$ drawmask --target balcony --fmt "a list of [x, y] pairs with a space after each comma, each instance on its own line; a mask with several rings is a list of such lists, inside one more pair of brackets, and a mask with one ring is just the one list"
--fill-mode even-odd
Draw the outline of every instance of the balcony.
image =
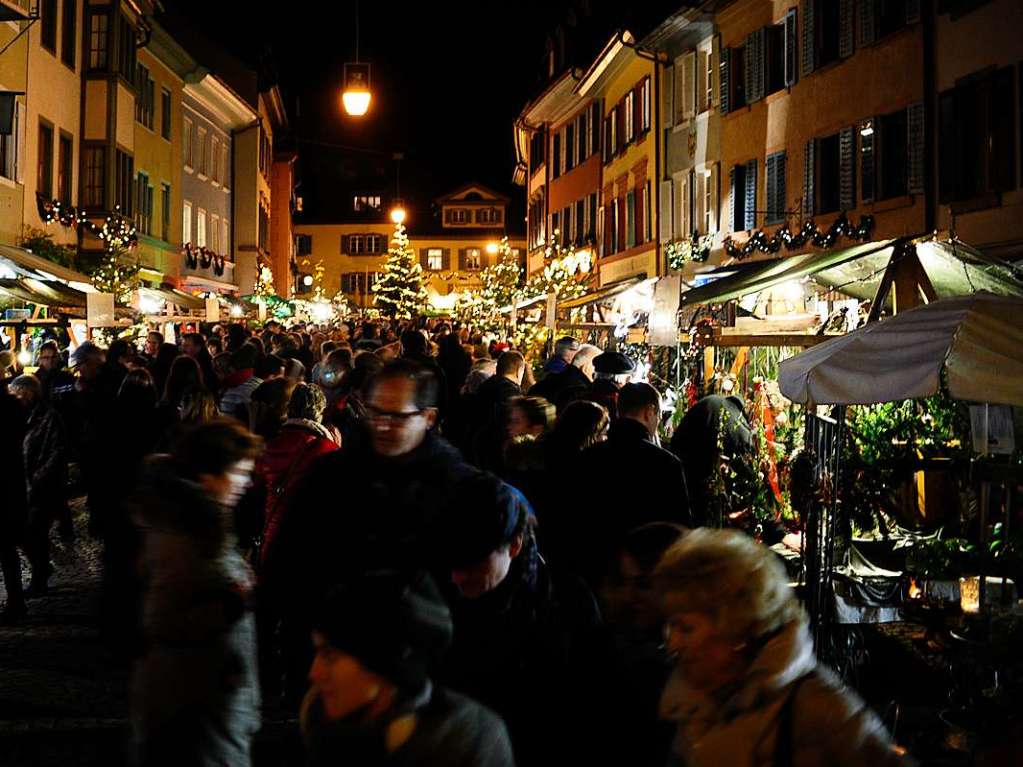
[[201, 286], [211, 287], [223, 290], [237, 290], [237, 285], [234, 274], [235, 264], [229, 255], [220, 255], [205, 247], [196, 247], [186, 244], [181, 252], [182, 256], [181, 273], [182, 280]]

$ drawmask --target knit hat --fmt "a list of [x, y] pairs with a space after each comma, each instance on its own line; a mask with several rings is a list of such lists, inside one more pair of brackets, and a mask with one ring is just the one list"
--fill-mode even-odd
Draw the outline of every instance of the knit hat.
[[464, 480], [456, 487], [451, 509], [446, 522], [446, 543], [448, 564], [453, 568], [468, 567], [482, 562], [502, 546], [511, 541], [517, 531], [522, 529], [526, 519], [531, 513], [530, 505], [521, 492], [489, 473], [480, 473]]
[[314, 626], [330, 645], [354, 657], [366, 667], [404, 690], [417, 691], [427, 682], [431, 669], [449, 645], [453, 631], [450, 613], [432, 579], [424, 572], [409, 576], [393, 571], [378, 571], [363, 575], [352, 582], [338, 587], [331, 591]]

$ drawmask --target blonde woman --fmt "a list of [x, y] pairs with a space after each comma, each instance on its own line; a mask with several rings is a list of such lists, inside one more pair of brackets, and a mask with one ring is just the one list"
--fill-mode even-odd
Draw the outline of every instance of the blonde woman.
[[667, 620], [666, 639], [676, 665], [662, 696], [661, 716], [678, 724], [674, 750], [679, 763], [692, 767], [711, 765], [791, 767], [841, 767], [859, 765], [878, 767], [909, 764], [904, 752], [893, 744], [880, 721], [859, 697], [816, 660], [803, 611], [789, 586], [781, 563], [772, 552], [738, 531], [701, 528], [691, 532], [665, 552], [655, 572], [655, 585]]

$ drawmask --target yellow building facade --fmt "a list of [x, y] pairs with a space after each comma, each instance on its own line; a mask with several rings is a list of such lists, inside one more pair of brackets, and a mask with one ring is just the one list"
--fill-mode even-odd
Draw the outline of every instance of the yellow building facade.
[[[10, 245], [16, 244], [22, 233], [24, 219], [27, 127], [27, 72], [29, 40], [28, 35], [18, 36], [29, 21], [13, 21], [0, 23], [0, 47], [6, 48], [5, 54], [0, 57], [0, 90], [20, 93], [15, 100], [11, 135], [0, 136], [0, 243]], [[17, 4], [27, 14], [29, 9], [27, 0]]]

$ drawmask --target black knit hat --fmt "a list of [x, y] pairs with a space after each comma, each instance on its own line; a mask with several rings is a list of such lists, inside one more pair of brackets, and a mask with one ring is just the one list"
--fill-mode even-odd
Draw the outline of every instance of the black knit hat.
[[622, 353], [607, 351], [594, 358], [593, 365], [595, 372], [601, 374], [620, 375], [634, 372], [636, 365], [634, 361]]
[[457, 486], [446, 526], [446, 544], [449, 566], [456, 569], [477, 564], [487, 559], [493, 552], [512, 540], [518, 530], [523, 529], [527, 518], [531, 513], [529, 503], [521, 493], [492, 474], [480, 473], [464, 480]]
[[354, 581], [331, 591], [313, 628], [322, 634], [330, 645], [352, 656], [369, 669], [404, 690], [416, 691], [424, 685], [434, 664], [438, 661], [450, 643], [453, 630], [450, 613], [432, 579], [426, 572], [409, 575], [391, 571], [379, 571], [361, 576]]

